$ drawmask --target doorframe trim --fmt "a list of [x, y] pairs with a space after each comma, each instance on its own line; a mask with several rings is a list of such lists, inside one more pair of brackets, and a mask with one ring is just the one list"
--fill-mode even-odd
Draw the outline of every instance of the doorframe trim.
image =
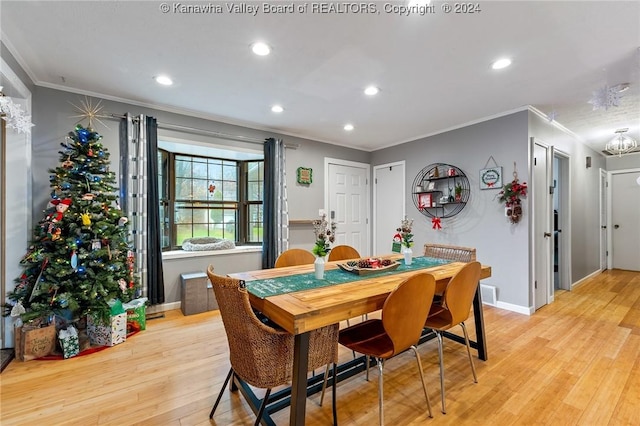
[[324, 195], [323, 208], [326, 213], [328, 211], [329, 201], [329, 182], [329, 165], [332, 164], [345, 166], [364, 169], [367, 178], [365, 194], [366, 198], [365, 203], [365, 214], [368, 221], [366, 229], [366, 245], [370, 253], [372, 250], [371, 242], [372, 224], [373, 220], [368, 220], [371, 215], [371, 186], [370, 182], [371, 178], [371, 165], [368, 163], [364, 163], [334, 158], [326, 157], [324, 159]]
[[[612, 269], [613, 254], [612, 225], [612, 212], [613, 208], [612, 197], [612, 185], [608, 184], [607, 189], [607, 249], [610, 255], [611, 256], [607, 256], [607, 269]], [[607, 182], [610, 183], [612, 180], [612, 176], [618, 174], [622, 174], [640, 172], [640, 168], [632, 168], [628, 169], [623, 169], [617, 170], [607, 171]]]
[[[402, 181], [402, 200], [403, 218], [406, 214], [406, 161], [404, 160], [377, 165], [372, 167], [372, 181], [377, 178], [377, 170], [397, 166], [403, 166], [404, 174]], [[374, 185], [371, 185], [372, 197], [372, 206], [376, 206], [377, 204], [377, 191], [373, 189]], [[372, 230], [376, 229], [376, 224], [378, 219], [375, 213], [375, 209], [372, 207], [372, 212], [373, 219], [371, 225]], [[373, 251], [373, 248], [377, 246], [377, 240], [378, 236], [374, 233], [373, 234], [371, 251], [374, 255], [378, 254]]]
[[[606, 245], [603, 241], [602, 230], [599, 231], [599, 248], [600, 246], [599, 255], [600, 257], [599, 266], [601, 272], [603, 269], [602, 259], [603, 253], [601, 252], [605, 251], [605, 258], [606, 268], [610, 270], [609, 265], [610, 260], [608, 255], [609, 251], [609, 223], [608, 223], [610, 215], [609, 200], [609, 172], [605, 169], [599, 167], [599, 175], [598, 179], [599, 183], [599, 214], [600, 212], [599, 222], [600, 226], [605, 226], [606, 230], [604, 234], [606, 235]], [[602, 215], [604, 209], [606, 216], [604, 221]], [[604, 188], [602, 186], [604, 176]], [[603, 198], [603, 193], [605, 194], [604, 199]]]

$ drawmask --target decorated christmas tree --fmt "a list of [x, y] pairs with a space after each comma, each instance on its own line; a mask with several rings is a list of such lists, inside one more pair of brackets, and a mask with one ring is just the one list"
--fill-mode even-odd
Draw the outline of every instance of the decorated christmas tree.
[[102, 136], [91, 129], [78, 125], [61, 144], [60, 163], [56, 168], [50, 170], [51, 199], [42, 218], [34, 230], [33, 241], [21, 262], [24, 269], [22, 274], [17, 280], [17, 286], [8, 296], [13, 315], [19, 313], [24, 322], [39, 318], [49, 318], [55, 314], [71, 319], [79, 319], [88, 314], [105, 321], [109, 316], [110, 304], [115, 299], [125, 302], [135, 297], [138, 289], [138, 281], [133, 271], [133, 252], [128, 241], [127, 218], [118, 206], [118, 201], [115, 173], [109, 170], [109, 152], [101, 142]]

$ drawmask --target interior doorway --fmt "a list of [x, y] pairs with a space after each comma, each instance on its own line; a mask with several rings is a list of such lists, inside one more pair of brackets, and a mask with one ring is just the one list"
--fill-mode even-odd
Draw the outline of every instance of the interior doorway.
[[405, 217], [405, 161], [391, 163], [375, 166], [373, 170], [373, 198], [374, 206], [373, 227], [374, 231], [373, 240], [373, 255], [380, 255], [391, 252], [393, 237], [400, 222]]
[[553, 290], [571, 290], [571, 260], [571, 250], [570, 243], [571, 239], [570, 204], [570, 159], [567, 154], [554, 148], [553, 151], [553, 243], [552, 247], [553, 253]]
[[612, 268], [635, 271], [640, 271], [640, 169], [630, 169], [611, 172], [609, 182], [610, 206], [611, 204], [609, 225], [610, 247], [610, 267]]

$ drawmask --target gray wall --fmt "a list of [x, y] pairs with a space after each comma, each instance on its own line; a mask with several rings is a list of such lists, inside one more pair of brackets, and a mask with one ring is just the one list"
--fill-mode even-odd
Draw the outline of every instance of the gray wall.
[[[370, 154], [367, 152], [280, 134], [237, 126], [114, 101], [102, 100], [103, 112], [121, 115], [128, 112], [134, 115], [144, 114], [156, 117], [161, 128], [163, 123], [260, 139], [271, 137], [281, 138], [289, 145], [300, 145], [297, 149], [287, 149], [287, 179], [290, 219], [315, 219], [324, 202], [324, 158], [328, 157], [360, 162], [369, 163]], [[49, 174], [47, 170], [56, 166], [59, 160], [60, 144], [68, 132], [72, 131], [78, 119], [72, 116], [77, 115], [72, 104], [78, 105], [86, 98], [78, 94], [36, 86], [33, 96], [33, 120], [37, 125], [33, 130], [33, 203], [32, 208], [34, 224], [42, 217], [43, 211], [50, 199]], [[170, 259], [163, 261], [166, 302], [180, 301], [180, 274], [185, 272], [204, 271], [209, 263], [214, 264], [219, 272], [223, 274], [257, 269], [261, 268], [260, 253], [255, 252], [188, 258]], [[103, 136], [103, 144], [109, 150], [112, 170], [117, 171], [119, 162], [119, 120], [103, 119], [108, 128], [96, 123], [92, 126]], [[312, 249], [313, 241], [312, 227], [303, 225], [291, 227], [291, 245]], [[313, 168], [313, 182], [309, 187], [296, 184], [296, 169], [301, 166]], [[226, 141], [232, 145], [246, 145], [246, 143]], [[252, 145], [253, 149], [262, 149], [261, 145]], [[167, 132], [161, 129], [160, 132], [177, 134], [175, 131]], [[98, 99], [92, 98], [94, 105]]]
[[[409, 192], [415, 175], [424, 167], [432, 163], [447, 163], [459, 167], [469, 178], [471, 190], [469, 202], [462, 212], [453, 218], [442, 220], [442, 230], [432, 230], [431, 220], [420, 213], [413, 204], [410, 194], [406, 194], [406, 208], [407, 216], [414, 219], [414, 228], [416, 247], [421, 247], [426, 241], [476, 247], [479, 261], [492, 266], [492, 277], [482, 283], [497, 286], [498, 301], [525, 307], [530, 305], [528, 276], [528, 219], [526, 215], [518, 225], [511, 225], [504, 214], [504, 205], [496, 201], [497, 189], [479, 190], [479, 171], [484, 168], [491, 155], [503, 169], [503, 182], [511, 181], [514, 161], [516, 162], [520, 181], [528, 182], [528, 111], [517, 113], [374, 152], [371, 160], [372, 166], [402, 160], [406, 160], [406, 187]], [[523, 208], [526, 212], [528, 200], [524, 200]]]
[[640, 168], [640, 152], [636, 152], [638, 153], [629, 154], [622, 156], [610, 156], [606, 157], [606, 170], [610, 171]]
[[[562, 151], [570, 156], [571, 214], [571, 243], [572, 259], [571, 266], [572, 282], [576, 282], [594, 272], [600, 269], [600, 258], [599, 237], [600, 233], [599, 212], [599, 169], [606, 167], [604, 156], [583, 144], [579, 140], [549, 124], [547, 120], [533, 113], [529, 113], [529, 123], [530, 135]], [[587, 155], [592, 157], [592, 167], [587, 169], [585, 164]]]

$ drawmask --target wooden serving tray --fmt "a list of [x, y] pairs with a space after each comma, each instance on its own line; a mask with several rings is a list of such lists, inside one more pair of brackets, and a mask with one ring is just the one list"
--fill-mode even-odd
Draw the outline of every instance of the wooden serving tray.
[[356, 266], [350, 266], [345, 263], [339, 263], [338, 266], [341, 269], [345, 271], [360, 275], [365, 275], [394, 270], [400, 266], [400, 262], [394, 261], [390, 265], [373, 268], [360, 268]]

